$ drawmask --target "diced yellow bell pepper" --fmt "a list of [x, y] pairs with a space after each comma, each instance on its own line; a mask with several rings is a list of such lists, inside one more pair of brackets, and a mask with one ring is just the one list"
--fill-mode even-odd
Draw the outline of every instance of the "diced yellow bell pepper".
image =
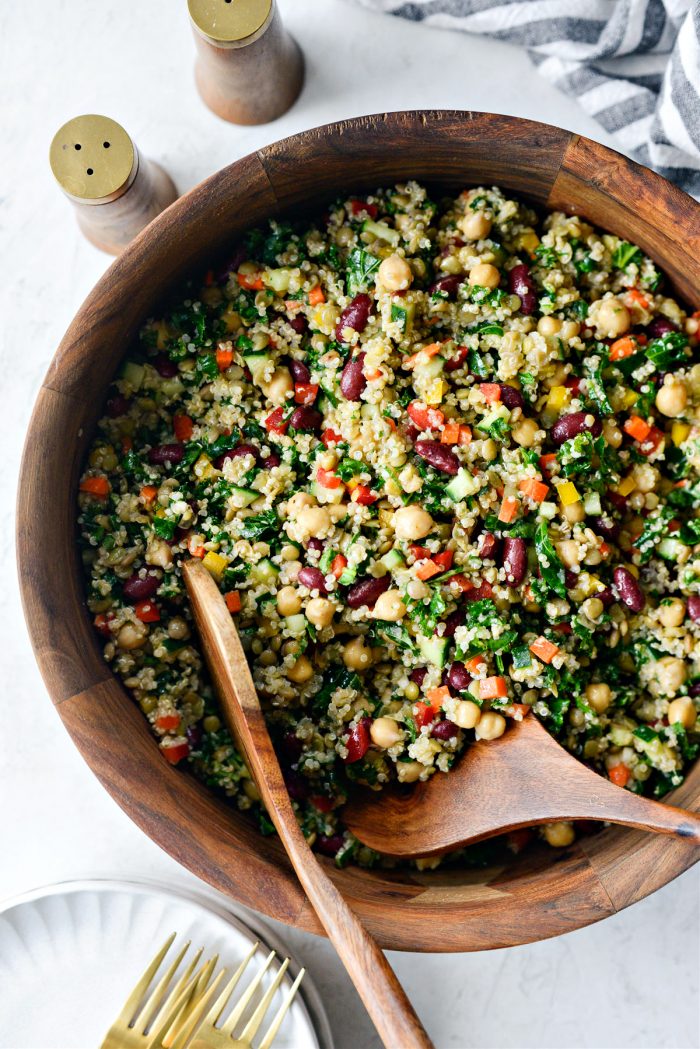
[[194, 464], [194, 472], [196, 477], [200, 479], [205, 479], [217, 475], [219, 471], [218, 472], [207, 455], [201, 454]]
[[516, 247], [525, 249], [527, 251], [532, 255], [541, 242], [534, 230], [525, 230], [516, 236]]
[[448, 388], [446, 381], [442, 379], [436, 379], [431, 385], [426, 393], [425, 400], [428, 405], [435, 405], [440, 404]]
[[229, 304], [221, 315], [227, 330], [230, 333], [240, 329], [241, 325], [241, 319], [239, 314], [232, 304]]
[[216, 581], [220, 582], [223, 576], [223, 574], [229, 563], [228, 559], [222, 555], [212, 551], [208, 551], [204, 557], [202, 563]]
[[546, 406], [549, 411], [555, 412], [559, 412], [568, 404], [571, 394], [570, 389], [565, 386], [553, 386], [550, 391], [547, 399]]
[[161, 351], [165, 349], [168, 341], [171, 336], [170, 330], [167, 324], [163, 321], [159, 321], [153, 325], [157, 335], [156, 342], [156, 348]]
[[688, 424], [679, 422], [674, 422], [672, 428], [672, 440], [675, 446], [680, 446], [687, 438], [690, 432], [691, 427]]
[[364, 483], [357, 477], [351, 477], [346, 483], [346, 487], [348, 491], [352, 492], [355, 488]]
[[628, 572], [638, 579], [640, 574], [638, 567], [631, 563], [627, 563], [624, 567], [628, 570]]
[[636, 402], [638, 398], [638, 394], [632, 390], [626, 390], [622, 399], [622, 407], [625, 409], [632, 407]]
[[617, 487], [617, 492], [624, 497], [625, 497], [632, 493], [637, 486], [633, 476], [629, 475], [623, 479]]
[[568, 481], [557, 486], [557, 494], [563, 506], [568, 506], [580, 501], [580, 495], [575, 485], [572, 482]]

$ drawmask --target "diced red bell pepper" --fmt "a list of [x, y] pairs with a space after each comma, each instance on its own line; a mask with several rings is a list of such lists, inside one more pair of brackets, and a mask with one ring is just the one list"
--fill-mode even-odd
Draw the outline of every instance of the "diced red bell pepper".
[[358, 199], [354, 199], [349, 202], [353, 216], [365, 212], [369, 215], [371, 219], [376, 219], [378, 212], [378, 206]]
[[342, 574], [348, 563], [347, 558], [341, 554], [337, 554], [331, 563], [331, 572], [337, 580]]
[[328, 471], [319, 466], [316, 472], [316, 479], [321, 486], [330, 489], [337, 489], [341, 487], [343, 482], [338, 476], [331, 471]]
[[369, 748], [370, 740], [369, 727], [371, 723], [371, 718], [363, 718], [355, 725], [351, 729], [348, 737], [345, 743], [347, 750], [347, 755], [344, 760], [346, 764], [353, 763], [362, 759]]
[[176, 714], [167, 714], [157, 717], [155, 723], [155, 727], [163, 731], [172, 731], [179, 728], [181, 721], [180, 715]]
[[414, 401], [409, 404], [407, 408], [407, 412], [413, 423], [421, 430], [438, 428], [443, 425], [445, 418], [443, 413], [438, 409], [430, 407], [419, 401]]
[[481, 600], [491, 599], [493, 596], [493, 585], [484, 579], [478, 587], [470, 589], [467, 594], [467, 601], [474, 602]]
[[328, 813], [332, 811], [334, 807], [334, 801], [330, 797], [319, 795], [314, 795], [309, 798], [310, 803], [319, 811], [324, 813]]
[[145, 623], [156, 622], [160, 621], [160, 613], [158, 607], [149, 598], [136, 603], [134, 606], [134, 611], [138, 619]]
[[414, 704], [414, 718], [416, 725], [419, 730], [423, 727], [431, 722], [436, 717], [436, 712], [430, 703], [419, 701]]
[[343, 438], [331, 429], [326, 429], [321, 436], [322, 443], [327, 447], [333, 443], [337, 444], [342, 442]]
[[469, 348], [465, 346], [460, 346], [456, 348], [456, 354], [446, 361], [445, 370], [449, 372], [456, 370], [463, 364], [467, 357], [469, 352]]
[[356, 486], [352, 492], [351, 499], [360, 505], [369, 506], [378, 500], [379, 496], [371, 491], [371, 490], [368, 486], [360, 484]]
[[264, 424], [266, 429], [270, 432], [281, 434], [285, 434], [289, 425], [289, 419], [285, 420], [285, 410], [283, 406], [279, 406], [266, 418]]
[[237, 273], [237, 279], [239, 286], [247, 290], [264, 290], [264, 284], [262, 278], [259, 273], [248, 274], [246, 273]]
[[102, 636], [107, 638], [111, 637], [111, 632], [109, 626], [109, 622], [115, 618], [113, 613], [100, 613], [96, 615], [93, 622], [96, 629]]
[[183, 742], [174, 745], [164, 746], [160, 748], [165, 758], [169, 763], [174, 765], [178, 763], [183, 759], [188, 756], [190, 748], [188, 742]]
[[189, 441], [192, 436], [194, 425], [193, 421], [189, 416], [182, 414], [177, 414], [173, 416], [173, 428], [174, 434], [178, 441], [185, 442]]
[[487, 402], [492, 403], [497, 402], [501, 400], [501, 386], [497, 383], [480, 383], [480, 390]]
[[652, 426], [649, 431], [646, 437], [640, 444], [639, 449], [642, 454], [646, 456], [652, 455], [665, 440], [664, 434], [657, 426]]
[[429, 558], [432, 556], [429, 550], [417, 544], [411, 544], [409, 548], [411, 553], [415, 559], [417, 561]]
[[432, 560], [444, 571], [448, 570], [452, 567], [454, 554], [453, 550], [446, 550], [432, 556]]
[[317, 397], [320, 385], [311, 383], [296, 383], [294, 388], [295, 392], [294, 399], [297, 404], [309, 406], [313, 404]]

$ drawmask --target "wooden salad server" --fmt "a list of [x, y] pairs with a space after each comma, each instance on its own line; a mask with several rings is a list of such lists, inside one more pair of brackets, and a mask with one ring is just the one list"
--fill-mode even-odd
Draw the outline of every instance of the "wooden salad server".
[[356, 988], [383, 1042], [387, 1049], [433, 1049], [433, 1045], [384, 955], [320, 865], [307, 843], [297, 822], [265, 721], [246, 658], [230, 613], [215, 582], [200, 562], [193, 559], [184, 565], [184, 576], [201, 642], [219, 697], [226, 722], [242, 753], [301, 884]]
[[359, 840], [371, 848], [397, 857], [426, 856], [443, 852], [498, 834], [537, 824], [574, 820], [604, 821], [684, 838], [696, 844], [700, 843], [700, 817], [693, 813], [633, 794], [586, 767], [559, 744], [532, 714], [519, 721], [511, 721], [505, 735], [493, 741], [479, 741], [469, 747], [448, 774], [435, 773], [429, 780], [409, 787], [357, 792], [342, 814], [346, 825]]

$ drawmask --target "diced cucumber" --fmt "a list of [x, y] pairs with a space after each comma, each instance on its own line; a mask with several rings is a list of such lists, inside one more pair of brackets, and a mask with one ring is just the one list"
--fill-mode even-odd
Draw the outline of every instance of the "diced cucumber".
[[677, 539], [670, 537], [665, 537], [657, 546], [657, 551], [661, 557], [667, 560], [676, 561], [687, 551], [687, 547]]
[[392, 323], [398, 323], [402, 333], [407, 334], [412, 329], [415, 313], [415, 302], [408, 302], [404, 304], [392, 303], [390, 318]]
[[184, 392], [185, 386], [177, 376], [171, 378], [163, 379], [159, 384], [157, 392], [157, 397], [160, 404], [162, 399], [169, 400], [178, 398]]
[[435, 636], [428, 638], [421, 637], [418, 642], [418, 646], [422, 655], [426, 661], [439, 669], [445, 666], [449, 644], [449, 638]]
[[379, 561], [390, 571], [396, 568], [400, 568], [405, 566], [405, 559], [402, 553], [396, 548], [391, 548]]
[[279, 574], [279, 568], [268, 558], [264, 558], [251, 567], [250, 574], [254, 581], [258, 583], [270, 583], [274, 581]]
[[400, 234], [398, 230], [392, 229], [385, 223], [367, 219], [363, 224], [363, 232], [369, 232], [379, 239], [383, 240], [395, 247], [399, 244], [400, 238]]
[[586, 493], [584, 500], [584, 509], [586, 514], [597, 515], [602, 514], [602, 507], [599, 493], [593, 491]]
[[445, 363], [445, 359], [441, 355], [437, 354], [435, 356], [428, 358], [422, 363], [419, 357], [414, 369], [414, 374], [416, 378], [425, 379], [437, 378], [442, 373]]
[[347, 565], [344, 569], [338, 580], [339, 584], [344, 585], [348, 585], [354, 582], [357, 576], [357, 565]]
[[244, 507], [249, 505], [262, 496], [258, 490], [249, 489], [237, 486], [232, 486], [231, 491], [231, 497], [236, 496], [236, 505]]
[[510, 410], [504, 404], [500, 403], [488, 413], [477, 424], [477, 428], [484, 432], [491, 433], [494, 426], [501, 422], [507, 422], [510, 418]]
[[319, 569], [324, 575], [324, 576], [330, 573], [332, 563], [336, 555], [337, 551], [333, 549], [330, 545], [327, 545], [319, 562]]
[[620, 747], [631, 745], [633, 743], [634, 737], [632, 729], [625, 725], [618, 723], [613, 723], [609, 730], [609, 734], [611, 741], [615, 746]]
[[455, 502], [458, 502], [478, 492], [482, 484], [464, 468], [460, 468], [458, 472], [445, 488], [445, 494]]
[[307, 622], [305, 615], [301, 613], [285, 617], [285, 625], [293, 636], [299, 636], [305, 634]]
[[342, 501], [345, 491], [344, 486], [340, 486], [336, 488], [329, 488], [319, 484], [318, 482], [313, 482], [310, 487], [311, 493], [320, 504], [336, 504]]
[[512, 653], [513, 667], [517, 669], [522, 669], [532, 665], [532, 656], [528, 646], [521, 646], [514, 649]]
[[272, 363], [272, 358], [270, 354], [265, 352], [257, 352], [244, 355], [244, 360], [252, 375], [253, 382], [257, 384], [261, 382], [268, 367]]
[[126, 362], [121, 373], [121, 378], [135, 391], [139, 390], [143, 382], [145, 371], [144, 366], [134, 362]]

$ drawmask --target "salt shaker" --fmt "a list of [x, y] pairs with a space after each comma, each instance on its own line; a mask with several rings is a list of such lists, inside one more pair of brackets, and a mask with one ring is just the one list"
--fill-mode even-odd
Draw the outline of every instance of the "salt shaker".
[[170, 176], [156, 163], [140, 155], [134, 143], [122, 126], [110, 118], [99, 115], [81, 115], [63, 125], [55, 135], [50, 148], [50, 164], [54, 175], [64, 193], [74, 205], [79, 226], [86, 237], [99, 249], [116, 255], [156, 216], [178, 197]]
[[266, 123], [280, 116], [290, 108], [301, 91], [304, 75], [303, 55], [297, 43], [285, 29], [274, 0], [187, 0], [198, 54], [195, 69], [195, 77], [198, 90], [205, 104], [218, 116], [232, 123], [250, 125]]

